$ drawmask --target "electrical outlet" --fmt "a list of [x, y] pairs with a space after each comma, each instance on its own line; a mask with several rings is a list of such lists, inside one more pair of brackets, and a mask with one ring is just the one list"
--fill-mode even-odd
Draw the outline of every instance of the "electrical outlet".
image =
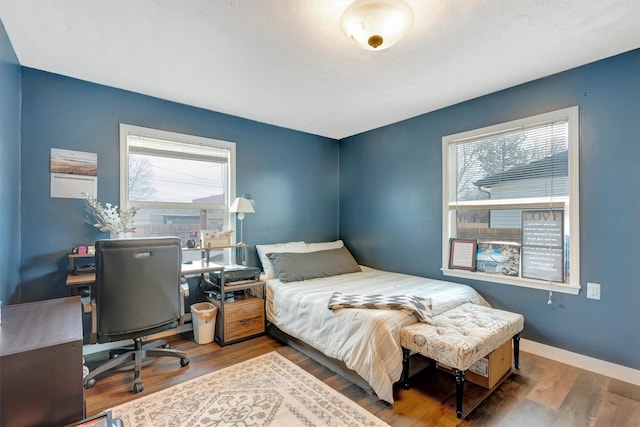
[[600, 300], [600, 284], [596, 283], [587, 283], [587, 298], [590, 299]]

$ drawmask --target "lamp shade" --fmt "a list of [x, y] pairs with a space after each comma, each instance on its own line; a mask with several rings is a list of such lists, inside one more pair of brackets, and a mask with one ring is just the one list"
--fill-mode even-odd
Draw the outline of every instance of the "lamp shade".
[[249, 200], [245, 198], [241, 197], [237, 197], [232, 204], [228, 212], [235, 213], [255, 213], [253, 206]]
[[341, 19], [341, 27], [346, 36], [363, 49], [370, 50], [383, 50], [397, 43], [411, 28], [414, 18], [414, 13], [411, 7], [403, 0], [354, 0], [345, 10]]

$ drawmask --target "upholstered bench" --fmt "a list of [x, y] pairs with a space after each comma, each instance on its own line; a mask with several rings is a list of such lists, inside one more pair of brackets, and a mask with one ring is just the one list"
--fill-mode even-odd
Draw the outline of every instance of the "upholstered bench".
[[467, 303], [433, 317], [430, 323], [417, 323], [403, 327], [400, 331], [400, 344], [403, 350], [403, 384], [408, 389], [409, 363], [411, 353], [418, 353], [435, 361], [453, 368], [455, 372], [456, 390], [456, 413], [458, 418], [462, 418], [462, 408], [465, 377], [465, 373], [472, 365], [503, 345], [509, 338], [514, 340], [514, 366], [519, 368], [519, 336], [524, 327], [524, 317], [520, 314], [478, 305]]

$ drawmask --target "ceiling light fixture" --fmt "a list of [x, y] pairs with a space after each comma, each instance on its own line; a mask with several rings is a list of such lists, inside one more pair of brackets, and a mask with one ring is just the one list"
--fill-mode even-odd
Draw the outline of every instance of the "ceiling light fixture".
[[341, 27], [346, 36], [360, 47], [367, 50], [383, 50], [397, 43], [409, 30], [413, 23], [414, 13], [411, 7], [403, 0], [354, 0], [345, 10], [341, 19]]

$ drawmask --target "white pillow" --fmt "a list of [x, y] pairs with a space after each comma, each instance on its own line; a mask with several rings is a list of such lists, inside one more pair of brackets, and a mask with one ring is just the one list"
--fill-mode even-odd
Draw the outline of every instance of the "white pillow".
[[339, 249], [345, 246], [342, 240], [337, 240], [332, 242], [311, 243], [307, 243], [305, 252], [313, 252], [325, 250]]
[[302, 253], [306, 252], [306, 248], [307, 246], [304, 241], [296, 241], [298, 242], [293, 242], [265, 245], [256, 245], [256, 249], [265, 274], [265, 279], [270, 279], [276, 276], [275, 275], [273, 265], [267, 256], [270, 253]]

